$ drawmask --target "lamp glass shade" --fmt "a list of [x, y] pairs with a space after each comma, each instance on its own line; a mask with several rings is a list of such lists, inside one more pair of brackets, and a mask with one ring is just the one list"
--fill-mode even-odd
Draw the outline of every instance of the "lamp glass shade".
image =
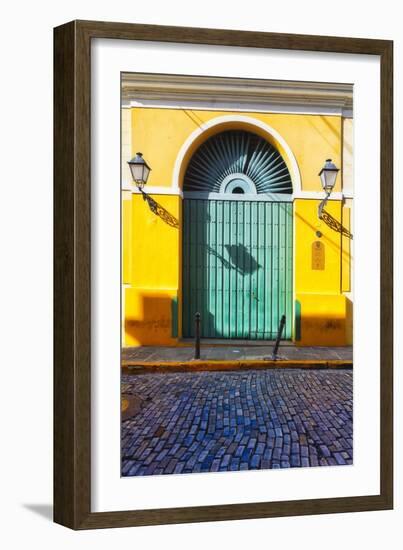
[[128, 162], [134, 182], [140, 187], [143, 187], [147, 182], [150, 171], [151, 170], [142, 156], [142, 153], [136, 153], [136, 156]]
[[145, 184], [147, 181], [149, 176], [150, 170], [150, 169], [145, 163], [143, 166], [143, 173], [142, 178]]
[[333, 189], [335, 185], [337, 176], [339, 170], [331, 160], [332, 159], [327, 159], [325, 165], [321, 170], [319, 174], [321, 182], [323, 188], [326, 193], [330, 193]]

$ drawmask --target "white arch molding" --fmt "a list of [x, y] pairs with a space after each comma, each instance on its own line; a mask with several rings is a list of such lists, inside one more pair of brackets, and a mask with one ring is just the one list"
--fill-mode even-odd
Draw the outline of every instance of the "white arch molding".
[[269, 136], [282, 147], [286, 158], [284, 158], [289, 168], [293, 187], [292, 197], [301, 196], [301, 179], [298, 164], [292, 150], [282, 136], [273, 128], [267, 124], [255, 118], [242, 115], [224, 115], [212, 119], [202, 124], [191, 133], [183, 144], [177, 156], [174, 167], [172, 180], [171, 191], [175, 194], [182, 194], [180, 183], [180, 178], [181, 168], [189, 150], [191, 149], [195, 141], [199, 139], [201, 135], [211, 128], [230, 123], [236, 123], [247, 124], [248, 126], [258, 128]]

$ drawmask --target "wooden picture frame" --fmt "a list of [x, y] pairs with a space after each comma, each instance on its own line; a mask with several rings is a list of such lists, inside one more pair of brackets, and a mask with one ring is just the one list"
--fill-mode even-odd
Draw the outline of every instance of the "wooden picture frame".
[[[54, 35], [54, 333], [54, 521], [73, 529], [102, 528], [256, 518], [391, 509], [393, 505], [393, 302], [392, 282], [393, 242], [393, 189], [393, 42], [384, 40], [300, 35], [84, 21], [74, 21], [55, 28]], [[381, 396], [380, 495], [270, 502], [92, 513], [90, 503], [91, 456], [90, 371], [91, 344], [90, 237], [91, 204], [90, 185], [90, 125], [91, 41], [94, 37], [124, 40], [137, 40], [322, 52], [349, 53], [380, 56], [381, 72], [381, 159], [381, 202], [379, 206], [381, 223], [381, 320]]]

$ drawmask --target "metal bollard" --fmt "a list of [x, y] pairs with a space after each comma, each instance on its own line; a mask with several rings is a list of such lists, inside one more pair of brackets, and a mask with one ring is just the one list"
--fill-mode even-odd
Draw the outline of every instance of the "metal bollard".
[[199, 312], [198, 311], [195, 315], [195, 359], [200, 359], [200, 324], [201, 316]]
[[272, 355], [272, 359], [275, 360], [278, 358], [278, 350], [283, 331], [286, 321], [286, 316], [282, 315], [275, 344]]

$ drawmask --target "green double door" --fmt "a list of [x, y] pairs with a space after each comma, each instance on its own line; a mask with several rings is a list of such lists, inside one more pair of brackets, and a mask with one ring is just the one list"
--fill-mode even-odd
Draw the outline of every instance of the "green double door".
[[205, 338], [272, 339], [276, 337], [281, 315], [286, 314], [286, 324], [283, 338], [291, 338], [292, 322], [292, 202], [280, 202], [226, 200], [183, 199], [183, 270], [182, 275], [183, 301], [183, 337], [194, 337], [194, 316], [197, 311], [201, 313], [201, 336]]

